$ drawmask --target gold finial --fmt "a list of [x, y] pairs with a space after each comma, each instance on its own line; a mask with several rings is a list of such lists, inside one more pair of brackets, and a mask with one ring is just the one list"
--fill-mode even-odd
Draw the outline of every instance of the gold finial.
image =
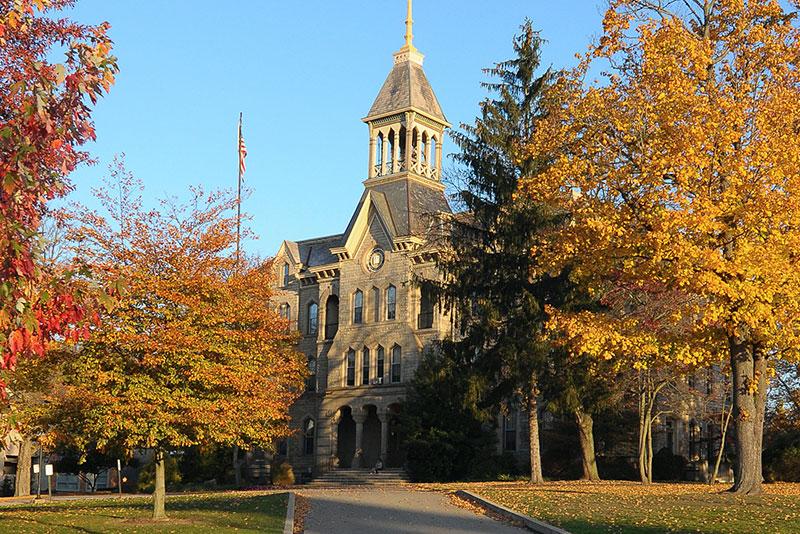
[[414, 49], [413, 42], [413, 33], [412, 29], [413, 25], [412, 8], [412, 0], [407, 0], [407, 17], [405, 23], [406, 23], [405, 46], [406, 47], [413, 50]]

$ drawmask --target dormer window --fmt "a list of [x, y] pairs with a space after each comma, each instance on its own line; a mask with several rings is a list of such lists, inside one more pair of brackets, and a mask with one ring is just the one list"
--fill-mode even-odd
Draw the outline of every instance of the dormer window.
[[285, 262], [282, 269], [282, 274], [283, 286], [286, 287], [288, 286], [290, 281], [290, 277], [289, 264]]

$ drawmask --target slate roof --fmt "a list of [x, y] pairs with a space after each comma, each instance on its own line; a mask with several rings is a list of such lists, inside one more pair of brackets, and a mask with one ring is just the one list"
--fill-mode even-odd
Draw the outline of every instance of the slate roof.
[[325, 237], [287, 243], [292, 250], [296, 250], [300, 262], [307, 268], [334, 263], [338, 261], [337, 257], [330, 252], [330, 249], [341, 246], [343, 235], [334, 235]]
[[440, 121], [447, 122], [435, 95], [421, 65], [409, 60], [397, 62], [388, 76], [369, 112], [368, 117], [386, 115], [414, 107]]

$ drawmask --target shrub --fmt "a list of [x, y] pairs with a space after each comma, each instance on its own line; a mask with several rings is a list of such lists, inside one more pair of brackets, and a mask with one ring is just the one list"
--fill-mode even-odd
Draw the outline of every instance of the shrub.
[[511, 480], [516, 478], [521, 472], [515, 457], [512, 453], [507, 452], [500, 455], [481, 456], [477, 457], [470, 467], [466, 477], [471, 480]]
[[412, 480], [421, 482], [450, 481], [474, 477], [476, 473], [487, 479], [485, 473], [493, 471], [484, 466], [485, 461], [494, 455], [496, 444], [492, 415], [489, 410], [481, 407], [479, 402], [482, 389], [478, 378], [470, 373], [464, 359], [454, 344], [445, 343], [424, 353], [400, 416], [400, 431], [405, 443], [406, 465]]
[[272, 481], [273, 485], [280, 486], [290, 486], [295, 484], [295, 478], [292, 466], [287, 462], [282, 462], [273, 470]]
[[183, 450], [178, 462], [182, 481], [186, 483], [209, 485], [214, 481], [218, 484], [226, 484], [233, 483], [234, 479], [232, 461], [232, 448], [216, 445], [191, 446]]
[[597, 456], [598, 469], [600, 477], [605, 480], [639, 480], [640, 478], [638, 471], [634, 464], [629, 458], [620, 456]]
[[763, 453], [764, 476], [769, 481], [800, 482], [800, 431], [795, 429], [788, 429], [771, 436], [770, 442]]
[[678, 455], [674, 455], [671, 451], [666, 448], [662, 448], [653, 456], [653, 479], [660, 481], [673, 481], [682, 480], [687, 462], [685, 457]]
[[413, 480], [417, 482], [451, 481], [455, 479], [455, 460], [458, 456], [456, 445], [458, 441], [458, 437], [437, 428], [430, 428], [418, 434], [406, 444], [407, 457], [407, 468]]
[[[146, 493], [152, 493], [155, 486], [155, 462], [153, 458], [143, 468], [139, 474], [137, 487], [138, 491]], [[177, 485], [181, 483], [181, 475], [178, 466], [177, 460], [170, 454], [165, 454], [165, 482], [167, 490], [175, 489]]]

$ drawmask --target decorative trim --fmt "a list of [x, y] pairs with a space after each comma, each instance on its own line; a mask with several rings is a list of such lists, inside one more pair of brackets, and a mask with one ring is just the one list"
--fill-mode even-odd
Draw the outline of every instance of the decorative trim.
[[[408, 179], [420, 184], [436, 190], [442, 191], [446, 191], [446, 186], [441, 182], [436, 179], [430, 178], [426, 178], [415, 173], [404, 170], [397, 173], [380, 176], [376, 176], [363, 181], [362, 184], [366, 187], [387, 184]], [[331, 253], [335, 253], [333, 248]]]

